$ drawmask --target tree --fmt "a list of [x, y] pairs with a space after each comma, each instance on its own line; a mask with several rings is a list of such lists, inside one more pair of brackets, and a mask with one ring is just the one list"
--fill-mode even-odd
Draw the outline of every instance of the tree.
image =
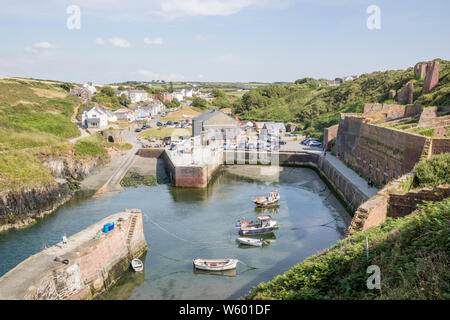
[[225, 92], [222, 90], [217, 88], [213, 88], [211, 94], [212, 92], [212, 95], [216, 98], [225, 98], [226, 96]]
[[170, 81], [168, 91], [169, 93], [173, 93], [174, 92], [173, 83], [171, 82]]
[[127, 98], [125, 94], [121, 94], [123, 95], [120, 95], [118, 99], [120, 104], [126, 107], [131, 104], [131, 101]]
[[69, 92], [71, 88], [74, 88], [74, 85], [70, 83], [65, 83], [58, 85], [65, 90]]
[[102, 87], [100, 92], [105, 95], [111, 97], [115, 96], [115, 91], [112, 87], [106, 86], [104, 87]]
[[208, 109], [208, 102], [205, 100], [199, 97], [195, 97], [192, 102], [191, 106], [196, 107], [202, 109]]

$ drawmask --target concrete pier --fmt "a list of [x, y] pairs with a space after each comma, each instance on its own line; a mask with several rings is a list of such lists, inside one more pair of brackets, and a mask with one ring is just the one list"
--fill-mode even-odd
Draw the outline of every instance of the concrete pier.
[[[0, 300], [52, 300], [91, 299], [109, 289], [130, 266], [131, 260], [141, 256], [147, 251], [147, 245], [143, 231], [142, 211], [136, 209], [132, 209], [112, 215], [76, 234], [68, 238], [66, 245], [59, 243], [28, 258], [0, 278]], [[111, 221], [115, 223], [115, 228], [107, 233], [103, 233], [103, 226]]]

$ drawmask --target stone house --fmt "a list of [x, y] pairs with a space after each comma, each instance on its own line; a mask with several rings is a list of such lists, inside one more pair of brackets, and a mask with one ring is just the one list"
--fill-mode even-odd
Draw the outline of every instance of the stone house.
[[135, 103], [147, 101], [149, 100], [149, 96], [147, 92], [144, 90], [125, 90], [121, 91], [117, 90], [116, 93], [117, 96], [125, 95], [131, 102], [131, 103]]
[[217, 109], [209, 110], [192, 119], [192, 137], [202, 136], [202, 144], [207, 145], [212, 141], [216, 141], [220, 143], [225, 140], [230, 141], [236, 140], [236, 139], [241, 133], [240, 125], [238, 120], [228, 115]]

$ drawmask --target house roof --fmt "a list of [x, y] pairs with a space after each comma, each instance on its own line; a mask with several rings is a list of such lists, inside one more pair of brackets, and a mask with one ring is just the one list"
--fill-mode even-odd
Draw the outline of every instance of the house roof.
[[217, 109], [212, 109], [214, 110], [209, 110], [205, 112], [194, 118], [193, 119], [193, 120], [198, 121], [205, 121], [219, 114], [222, 114], [233, 119], [233, 120], [237, 120], [235, 118], [231, 117], [223, 112]]

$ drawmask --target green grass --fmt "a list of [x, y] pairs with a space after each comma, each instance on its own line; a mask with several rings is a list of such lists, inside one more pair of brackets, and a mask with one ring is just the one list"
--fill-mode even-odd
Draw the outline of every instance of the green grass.
[[[285, 273], [276, 277], [272, 281], [260, 284], [252, 289], [246, 299], [369, 299], [450, 299], [450, 270], [448, 266], [450, 247], [450, 197], [440, 202], [427, 203], [410, 215], [403, 218], [395, 219], [389, 218], [380, 226], [358, 233], [307, 259], [295, 266]], [[366, 282], [369, 276], [366, 269], [372, 265], [379, 266], [381, 273], [381, 290], [367, 288]], [[367, 259], [365, 246], [366, 236], [369, 244], [369, 259]]]
[[34, 156], [24, 151], [12, 151], [14, 152], [2, 153], [0, 155], [0, 189], [3, 190], [19, 191], [24, 188], [32, 188], [39, 184], [43, 185], [48, 183], [53, 184], [55, 182], [48, 169]]

